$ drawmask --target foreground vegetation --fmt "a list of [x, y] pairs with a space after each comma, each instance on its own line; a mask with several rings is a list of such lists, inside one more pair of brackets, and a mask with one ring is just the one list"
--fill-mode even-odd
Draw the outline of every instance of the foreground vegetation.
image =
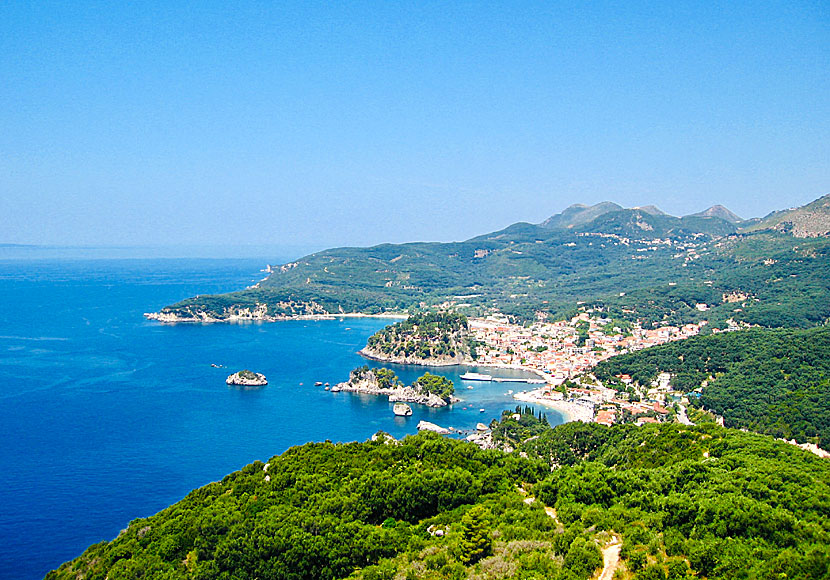
[[[710, 426], [692, 427], [664, 424], [641, 428], [574, 423], [551, 429], [520, 408], [521, 423], [536, 434], [514, 453], [481, 450], [471, 444], [422, 433], [397, 443], [382, 436], [372, 442], [343, 444], [313, 443], [293, 448], [265, 463], [258, 462], [189, 494], [185, 499], [150, 518], [135, 520], [117, 539], [92, 546], [80, 557], [49, 574], [48, 579], [191, 578], [363, 578], [369, 580], [400, 578], [450, 579], [477, 578], [588, 579], [602, 564], [600, 548], [613, 535], [623, 538], [621, 578], [826, 578], [830, 571], [830, 463], [768, 437]], [[540, 503], [556, 508], [552, 518]], [[525, 492], [536, 496], [537, 502], [526, 501]]]
[[689, 392], [705, 385], [699, 398], [691, 397], [690, 402], [723, 416], [726, 426], [738, 427], [798, 441], [814, 443], [826, 449], [830, 447], [830, 326], [804, 330], [771, 330], [757, 329], [692, 338], [615, 357], [601, 363], [593, 370], [596, 376], [610, 385], [615, 384], [617, 375], [628, 374], [640, 385], [649, 385], [660, 372], [672, 373], [671, 385], [676, 389]]

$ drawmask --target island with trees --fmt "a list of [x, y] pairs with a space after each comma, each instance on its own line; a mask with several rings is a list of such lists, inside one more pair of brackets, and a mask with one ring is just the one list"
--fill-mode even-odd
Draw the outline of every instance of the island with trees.
[[392, 370], [385, 368], [371, 368], [365, 365], [351, 371], [348, 381], [338, 384], [331, 388], [331, 392], [349, 392], [387, 396], [389, 401], [395, 403], [412, 403], [425, 405], [431, 407], [442, 407], [461, 400], [454, 396], [454, 385], [452, 381], [443, 376], [426, 373], [420, 377], [411, 385], [405, 386]]
[[265, 375], [245, 369], [237, 372], [227, 377], [226, 384], [230, 385], [239, 386], [258, 387], [267, 385], [267, 380]]

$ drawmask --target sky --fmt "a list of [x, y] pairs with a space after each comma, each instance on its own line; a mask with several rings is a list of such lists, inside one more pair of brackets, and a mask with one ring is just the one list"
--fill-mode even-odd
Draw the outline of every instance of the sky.
[[720, 203], [746, 218], [806, 203], [830, 191], [830, 4], [823, 2], [423, 2], [7, 2], [0, 3], [0, 243], [111, 246], [267, 246], [320, 247], [428, 240], [461, 240], [521, 221], [536, 223], [572, 204], [611, 200], [628, 207], [651, 204], [679, 216]]

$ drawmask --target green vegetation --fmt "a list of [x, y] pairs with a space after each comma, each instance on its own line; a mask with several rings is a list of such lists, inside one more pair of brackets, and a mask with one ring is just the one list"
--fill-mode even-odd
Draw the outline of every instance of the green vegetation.
[[474, 346], [467, 338], [468, 324], [466, 316], [456, 313], [439, 311], [411, 315], [405, 320], [385, 327], [370, 337], [367, 342], [368, 349], [383, 356], [426, 360], [431, 359], [450, 359], [459, 358], [463, 360], [466, 356], [471, 356]]
[[[167, 307], [162, 311], [198, 319], [202, 311], [222, 320], [241, 310], [266, 306], [268, 316], [352, 312], [418, 311], [427, 308], [447, 308], [473, 315], [497, 309], [520, 320], [532, 320], [538, 310], [557, 318], [574, 313], [583, 301], [583, 308], [594, 308], [618, 320], [681, 324], [706, 319], [722, 329], [728, 319], [769, 327], [814, 326], [830, 318], [830, 238], [797, 238], [785, 232], [766, 230], [735, 234], [735, 225], [717, 217], [672, 218], [630, 209], [605, 213], [572, 229], [521, 224], [462, 242], [442, 243], [385, 244], [369, 248], [337, 248], [313, 254], [278, 269], [255, 288], [218, 296], [198, 296]], [[704, 312], [695, 307], [704, 303], [710, 308]], [[444, 344], [447, 354], [457, 346]], [[410, 344], [413, 353], [422, 345]]]
[[613, 382], [616, 375], [629, 374], [639, 385], [649, 385], [659, 372], [672, 373], [671, 385], [682, 391], [690, 391], [708, 382], [699, 399], [691, 398], [692, 402], [723, 416], [726, 426], [739, 427], [801, 442], [813, 442], [824, 448], [830, 447], [830, 326], [804, 330], [770, 330], [758, 329], [696, 337], [615, 357], [599, 364], [593, 372], [601, 380]]
[[[375, 381], [379, 388], [388, 389], [404, 388], [403, 383], [392, 370], [385, 368], [371, 368], [367, 365], [355, 369], [350, 372], [350, 383], [355, 384], [362, 380]], [[432, 394], [446, 400], [450, 399], [454, 393], [454, 383], [445, 377], [427, 372], [416, 380], [410, 387], [424, 394]]]
[[435, 395], [443, 399], [449, 399], [454, 393], [454, 383], [445, 377], [438, 375], [434, 375], [427, 372], [416, 380], [412, 386], [422, 392]]
[[549, 430], [549, 423], [544, 413], [540, 411], [537, 417], [529, 406], [517, 406], [514, 411], [504, 410], [499, 421], [494, 420], [491, 425], [493, 441], [503, 446], [515, 448], [522, 442], [543, 432]]
[[257, 380], [259, 376], [255, 373], [249, 370], [245, 369], [246, 370], [239, 371], [238, 375], [242, 378], [244, 379], [251, 380]]
[[[457, 579], [500, 578], [572, 580], [589, 578], [603, 564], [599, 547], [614, 535], [623, 539], [621, 575], [626, 578], [826, 578], [830, 571], [830, 462], [768, 437], [709, 425], [694, 427], [665, 424], [642, 427], [571, 423], [553, 429], [541, 428], [512, 454], [481, 450], [471, 444], [424, 433], [396, 442], [382, 435], [374, 442], [342, 444], [312, 443], [290, 449], [265, 464], [258, 462], [200, 489], [156, 515], [133, 521], [117, 539], [91, 546], [83, 555], [47, 575], [47, 579], [204, 578], [229, 579], [268, 578]], [[526, 504], [522, 487], [541, 501]], [[554, 517], [548, 516], [540, 502], [555, 508]], [[520, 410], [523, 419], [534, 415]]]
[[519, 448], [531, 457], [544, 460], [554, 467], [551, 475], [533, 488], [539, 499], [554, 507], [565, 529], [591, 527], [596, 530], [612, 530], [623, 537], [622, 559], [635, 578], [690, 578], [688, 569], [700, 578], [826, 578], [830, 571], [830, 463], [797, 448], [760, 435], [727, 430], [713, 425], [686, 427], [674, 424], [651, 425], [640, 428], [628, 425], [608, 428], [597, 424], [570, 423], [545, 432]]
[[356, 383], [362, 380], [375, 380], [379, 388], [403, 388], [403, 383], [392, 370], [385, 368], [371, 368], [367, 365], [355, 369], [350, 372], [350, 383]]

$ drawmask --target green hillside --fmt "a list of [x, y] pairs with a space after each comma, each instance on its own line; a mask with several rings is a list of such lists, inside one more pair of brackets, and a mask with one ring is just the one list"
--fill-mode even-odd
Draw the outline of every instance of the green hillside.
[[[559, 317], [574, 311], [580, 303], [611, 309], [616, 318], [640, 319], [644, 322], [692, 322], [705, 318], [723, 326], [728, 318], [766, 326], [809, 326], [828, 320], [830, 310], [830, 240], [826, 237], [800, 238], [773, 229], [735, 235], [735, 225], [718, 217], [652, 215], [642, 210], [606, 211], [587, 224], [569, 228], [554, 228], [522, 223], [462, 242], [386, 244], [368, 248], [337, 248], [316, 253], [277, 268], [255, 288], [217, 296], [197, 296], [164, 308], [161, 313], [184, 320], [229, 319], [246, 308], [249, 313], [260, 307], [270, 317], [349, 312], [415, 311], [426, 306], [451, 307], [470, 315], [496, 310], [527, 320], [540, 310]], [[704, 314], [695, 307], [702, 302], [710, 308]]]
[[367, 342], [367, 349], [373, 353], [376, 358], [405, 359], [411, 362], [437, 360], [464, 360], [474, 356], [475, 350], [468, 336], [468, 322], [464, 315], [448, 312], [429, 312], [410, 315], [406, 320], [390, 325], [380, 330], [370, 337]]
[[[185, 499], [151, 517], [134, 520], [118, 538], [89, 547], [84, 554], [47, 575], [48, 579], [118, 580], [143, 578], [244, 580], [256, 578], [289, 579], [362, 578], [368, 580], [403, 578], [446, 579], [502, 578], [578, 580], [590, 578], [603, 563], [600, 548], [614, 536], [622, 538], [622, 578], [826, 578], [830, 568], [830, 464], [798, 449], [766, 437], [709, 426], [688, 428], [669, 424], [642, 428], [575, 423], [541, 431], [516, 452], [483, 451], [468, 443], [423, 434], [403, 440], [345, 444], [311, 443], [291, 449], [265, 463], [258, 462], [189, 494]], [[523, 501], [527, 492], [539, 498], [535, 503]], [[555, 508], [550, 516], [539, 502]]]
[[672, 373], [672, 387], [687, 392], [706, 384], [699, 399], [691, 398], [692, 402], [723, 416], [726, 426], [743, 428], [801, 442], [812, 442], [825, 449], [830, 448], [830, 326], [804, 330], [751, 330], [707, 336], [700, 336], [615, 357], [599, 364], [593, 371], [603, 381], [613, 381], [616, 375], [628, 374], [641, 385], [649, 385], [661, 371]]

